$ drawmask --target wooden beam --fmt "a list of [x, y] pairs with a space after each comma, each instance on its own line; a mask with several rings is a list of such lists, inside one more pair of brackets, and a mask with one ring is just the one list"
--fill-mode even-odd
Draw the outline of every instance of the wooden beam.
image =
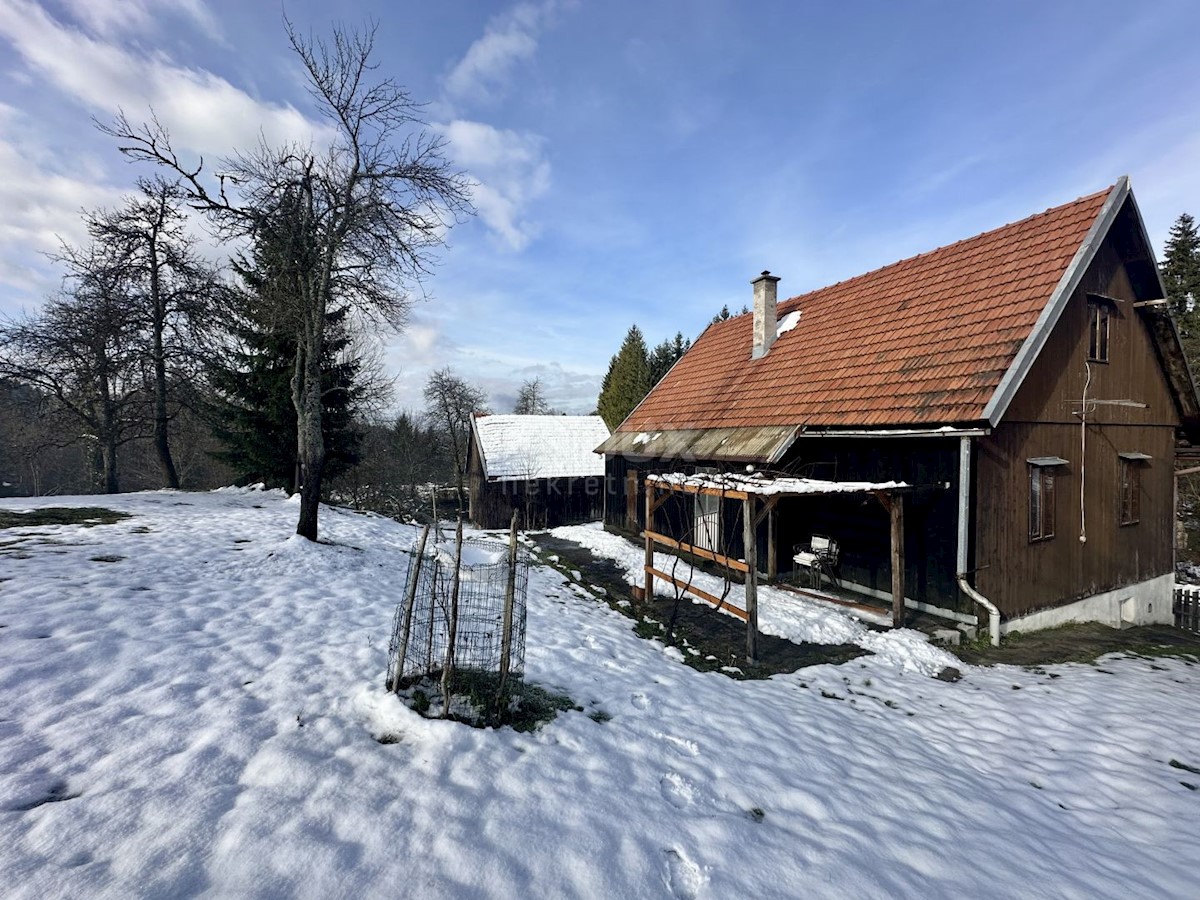
[[[645, 478], [645, 483], [647, 498], [654, 497], [653, 502], [649, 504], [648, 515], [658, 510], [665, 502], [668, 498], [670, 494], [664, 493], [658, 496], [656, 492], [663, 487], [660, 483], [653, 481], [649, 478]], [[649, 517], [647, 523], [647, 528], [651, 527]]]
[[695, 545], [684, 543], [659, 533], [647, 531], [646, 538], [656, 543], [700, 557], [720, 564], [730, 569], [745, 573], [748, 569], [746, 562], [725, 556]]
[[677, 587], [702, 599], [716, 607], [727, 611], [744, 620], [747, 618], [747, 612], [719, 598], [685, 582], [681, 581], [666, 573], [648, 566], [646, 572], [647, 579], [653, 576], [672, 584]]
[[777, 579], [778, 575], [777, 548], [777, 528], [778, 520], [774, 502], [768, 504], [767, 529], [767, 576], [770, 582], [774, 583]]
[[891, 583], [893, 606], [893, 626], [899, 627], [903, 626], [905, 613], [904, 596], [905, 568], [904, 547], [904, 504], [902, 494], [890, 498], [889, 508], [891, 529]]
[[750, 495], [743, 491], [687, 485], [674, 484], [662, 481], [654, 481], [655, 488], [690, 494], [700, 494], [736, 500], [744, 500]]
[[758, 512], [754, 519], [754, 525], [756, 529], [768, 515], [769, 513], [773, 511], [779, 499], [779, 495], [770, 495], [764, 499], [764, 506], [762, 510]]
[[644, 531], [645, 538], [644, 557], [645, 578], [644, 583], [644, 600], [650, 603], [653, 599], [653, 549], [654, 543], [651, 537], [653, 530], [653, 513], [655, 509], [653, 499], [656, 492], [656, 485], [647, 480], [646, 485], [646, 497], [645, 501], [646, 519]]
[[748, 570], [745, 581], [745, 598], [747, 627], [746, 646], [747, 661], [752, 665], [757, 664], [757, 556], [754, 499], [748, 495], [744, 501], [743, 527], [744, 541], [744, 555]]

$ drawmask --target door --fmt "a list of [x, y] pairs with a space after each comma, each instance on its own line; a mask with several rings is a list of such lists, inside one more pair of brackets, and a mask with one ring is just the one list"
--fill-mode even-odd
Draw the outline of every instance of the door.
[[[715, 552], [721, 552], [722, 539], [721, 528], [721, 512], [722, 500], [720, 496], [697, 494], [695, 500], [695, 516], [693, 545]], [[697, 474], [703, 471], [712, 471], [698, 469]]]

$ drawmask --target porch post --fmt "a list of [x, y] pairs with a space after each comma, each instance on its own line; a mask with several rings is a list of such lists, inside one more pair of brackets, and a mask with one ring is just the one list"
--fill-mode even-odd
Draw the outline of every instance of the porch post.
[[752, 665], [757, 663], [757, 558], [754, 499], [753, 494], [748, 494], [744, 501], [743, 520], [744, 556], [748, 570], [745, 577], [745, 591], [747, 622], [747, 661]]
[[654, 530], [653, 521], [655, 485], [647, 479], [646, 486], [644, 539], [645, 543], [644, 554], [644, 598], [647, 603], [653, 602], [653, 577], [651, 573], [654, 564], [653, 549], [653, 542], [650, 536]]
[[772, 505], [769, 509], [767, 517], [767, 574], [769, 582], [773, 584], [778, 579], [777, 545], [777, 521], [776, 506]]
[[891, 527], [891, 582], [893, 605], [893, 627], [901, 627], [904, 622], [905, 613], [904, 598], [905, 569], [904, 548], [904, 498], [902, 494], [891, 495], [889, 507]]

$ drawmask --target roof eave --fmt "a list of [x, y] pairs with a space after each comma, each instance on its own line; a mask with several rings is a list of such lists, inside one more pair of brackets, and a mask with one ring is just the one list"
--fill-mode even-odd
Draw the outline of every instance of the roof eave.
[[1129, 176], [1122, 176], [1116, 183], [1076, 253], [1064, 272], [1050, 298], [983, 411], [982, 417], [993, 427], [998, 425], [1045, 345], [1071, 297], [1078, 286], [1126, 199], [1130, 196]]

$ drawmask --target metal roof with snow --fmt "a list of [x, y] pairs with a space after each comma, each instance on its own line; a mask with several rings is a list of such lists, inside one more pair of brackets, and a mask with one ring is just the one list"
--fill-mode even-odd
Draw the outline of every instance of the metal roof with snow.
[[483, 415], [472, 420], [472, 427], [487, 481], [507, 481], [551, 478], [604, 476], [604, 460], [592, 451], [609, 437], [609, 431], [600, 416], [514, 415]]

